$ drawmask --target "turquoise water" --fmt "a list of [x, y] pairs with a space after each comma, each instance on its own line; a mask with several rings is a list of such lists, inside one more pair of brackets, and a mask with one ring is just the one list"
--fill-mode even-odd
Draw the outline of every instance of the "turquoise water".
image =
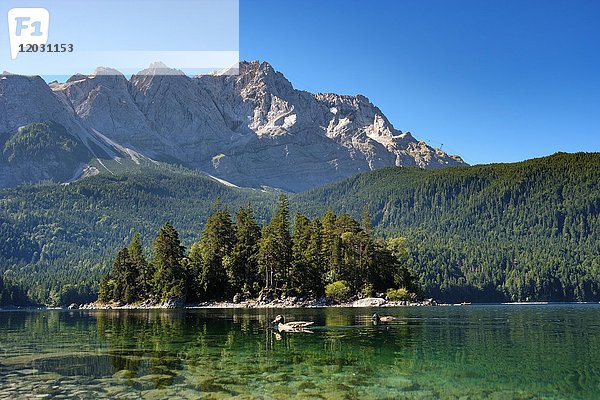
[[[373, 309], [222, 310], [208, 309], [172, 311], [38, 311], [0, 312], [0, 398], [117, 398], [190, 399], [198, 398], [277, 399], [295, 398], [318, 399], [600, 399], [600, 305], [515, 305], [507, 306], [422, 307], [385, 309], [381, 312], [401, 318], [387, 325], [374, 326], [370, 320]], [[315, 321], [312, 333], [278, 333], [269, 323], [279, 312], [289, 319]]]

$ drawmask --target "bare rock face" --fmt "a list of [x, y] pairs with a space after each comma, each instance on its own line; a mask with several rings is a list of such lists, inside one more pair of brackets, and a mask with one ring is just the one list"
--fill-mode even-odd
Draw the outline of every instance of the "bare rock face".
[[125, 77], [116, 71], [112, 71], [105, 68], [98, 68], [91, 76], [74, 76], [64, 85], [54, 85], [55, 94], [64, 98], [84, 124], [124, 145], [130, 145], [134, 143], [145, 143], [151, 148], [157, 138], [152, 136], [153, 132], [146, 119], [135, 103], [129, 91], [129, 83]]
[[23, 182], [19, 168], [33, 162], [37, 171], [33, 180], [58, 179], [77, 174], [73, 169], [85, 168], [84, 158], [112, 158], [143, 157], [186, 165], [240, 186], [269, 186], [294, 191], [300, 191], [366, 171], [386, 166], [418, 166], [424, 168], [438, 168], [465, 164], [459, 156], [451, 156], [416, 139], [409, 133], [396, 130], [381, 111], [364, 96], [345, 96], [334, 94], [315, 94], [294, 89], [291, 83], [267, 63], [244, 62], [239, 64], [239, 75], [211, 75], [192, 78], [161, 64], [155, 64], [128, 79], [116, 71], [101, 67], [89, 76], [77, 74], [65, 83], [53, 83], [48, 86], [42, 79], [5, 75], [0, 76], [0, 143], [5, 146], [25, 125], [39, 123], [57, 124], [83, 148], [76, 160], [79, 166], [65, 165], [66, 173], [56, 174], [61, 165], [54, 165], [52, 172], [44, 172], [45, 162], [23, 158], [9, 166], [6, 153], [0, 161], [0, 186], [10, 186]]
[[386, 166], [415, 166], [430, 168], [465, 165], [460, 157], [451, 156], [414, 139], [410, 133], [404, 133], [395, 129], [379, 109], [363, 96], [344, 96], [333, 94], [314, 94], [294, 89], [289, 81], [267, 63], [250, 62], [240, 64], [240, 74], [236, 76], [204, 76], [197, 79], [199, 85], [210, 95], [228, 127], [238, 135], [231, 135], [230, 148], [222, 152], [218, 158], [200, 163], [200, 168], [216, 176], [238, 184], [259, 184], [299, 191], [344, 178], [357, 173]]
[[197, 168], [200, 160], [210, 159], [228, 148], [232, 132], [228, 128], [213, 101], [193, 79], [171, 69], [169, 74], [165, 74], [166, 70], [160, 69], [161, 75], [154, 74], [152, 68], [132, 77], [130, 81], [130, 90], [133, 100], [155, 134], [162, 141], [171, 145], [162, 151], [168, 156], [180, 160], [187, 165]]

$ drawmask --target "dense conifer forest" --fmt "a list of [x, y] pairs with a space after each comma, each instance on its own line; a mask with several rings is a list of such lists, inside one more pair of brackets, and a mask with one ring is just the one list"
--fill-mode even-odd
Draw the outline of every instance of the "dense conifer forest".
[[28, 297], [26, 292], [24, 292], [20, 286], [12, 284], [3, 280], [2, 276], [0, 276], [0, 305], [24, 306], [33, 305]]
[[[359, 175], [312, 191], [289, 195], [290, 226], [287, 233], [293, 240], [296, 211], [306, 215], [298, 221], [298, 234], [309, 241], [316, 221], [323, 225], [329, 207], [337, 215], [360, 221], [366, 204], [370, 212], [374, 237], [393, 238], [403, 237], [407, 253], [404, 265], [417, 276], [424, 295], [444, 301], [522, 301], [527, 300], [600, 301], [600, 154], [562, 154], [518, 163], [452, 168], [430, 171], [413, 168], [387, 168]], [[266, 263], [269, 253], [252, 251], [256, 237], [273, 246], [278, 245], [262, 238], [271, 228], [279, 194], [271, 189], [239, 189], [225, 186], [197, 172], [161, 165], [124, 175], [100, 175], [66, 185], [47, 184], [0, 190], [0, 271], [4, 284], [25, 294], [29, 301], [42, 304], [66, 304], [96, 300], [100, 281], [112, 270], [119, 248], [127, 248], [138, 231], [142, 258], [155, 266], [153, 250], [157, 232], [169, 220], [178, 236], [186, 262], [185, 271], [198, 268], [205, 280], [198, 280], [187, 296], [209, 298], [215, 287], [208, 280], [227, 282], [227, 296], [242, 293], [256, 294], [257, 289], [246, 276], [247, 270], [234, 261], [232, 254], [257, 255], [257, 263]], [[283, 258], [274, 259], [273, 279], [278, 289], [291, 288], [298, 282], [277, 277], [282, 264], [291, 269], [300, 247], [285, 249]], [[238, 218], [253, 220], [256, 225], [238, 239]], [[252, 218], [238, 214], [252, 203]], [[214, 225], [227, 227], [228, 235], [221, 237]], [[236, 209], [228, 225], [223, 214]], [[262, 270], [259, 286], [267, 283]], [[221, 199], [218, 211], [213, 208], [216, 199]]]
[[363, 204], [369, 204], [378, 232], [386, 234], [401, 234], [407, 238], [410, 251], [408, 264], [420, 277], [425, 292], [430, 296], [447, 301], [600, 301], [600, 153], [559, 154], [514, 164], [501, 164], [451, 168], [434, 171], [426, 171], [408, 168], [387, 168], [356, 176], [342, 182], [301, 194], [294, 199], [308, 210], [319, 210], [321, 204], [327, 204], [336, 210], [357, 216]]
[[135, 234], [129, 246], [118, 250], [111, 271], [100, 283], [99, 301], [126, 304], [142, 302], [161, 303], [169, 299], [180, 299], [190, 301], [255, 299], [258, 295], [272, 299], [290, 296], [297, 296], [315, 299], [324, 295], [342, 301], [354, 294], [372, 296], [377, 292], [400, 289], [408, 299], [418, 291], [414, 277], [406, 267], [407, 251], [401, 238], [378, 240], [373, 237], [369, 213], [364, 209], [362, 224], [346, 214], [338, 215], [329, 210], [321, 217], [313, 220], [297, 212], [291, 223], [288, 198], [282, 193], [270, 222], [261, 228], [254, 217], [251, 204], [238, 209], [233, 220], [228, 208], [217, 203], [207, 221], [199, 240], [187, 250], [182, 246], [177, 230], [168, 222], [162, 226], [152, 244], [149, 261], [145, 258], [139, 234]]

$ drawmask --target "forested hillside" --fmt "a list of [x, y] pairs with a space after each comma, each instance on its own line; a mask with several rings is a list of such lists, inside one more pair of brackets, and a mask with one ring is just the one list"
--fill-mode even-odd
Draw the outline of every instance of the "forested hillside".
[[135, 232], [140, 232], [143, 241], [149, 242], [165, 221], [170, 221], [179, 231], [184, 244], [190, 244], [197, 239], [216, 199], [234, 207], [245, 205], [249, 200], [256, 204], [256, 214], [260, 221], [272, 211], [278, 195], [262, 191], [228, 187], [200, 173], [161, 164], [151, 168], [143, 168], [129, 176], [116, 176], [108, 175], [92, 177], [67, 185], [50, 185], [28, 186], [0, 191], [0, 271], [13, 282], [22, 284], [34, 302], [45, 304], [60, 304], [96, 300], [99, 280], [106, 274], [115, 255], [115, 249], [128, 243]]
[[[518, 163], [452, 168], [427, 172], [416, 168], [387, 168], [356, 176], [341, 182], [290, 197], [290, 212], [301, 210], [311, 219], [321, 215], [330, 207], [338, 214], [347, 213], [359, 220], [365, 205], [369, 208], [376, 235], [406, 237], [409, 250], [408, 266], [417, 272], [426, 295], [447, 301], [570, 300], [600, 300], [600, 154], [556, 154], [555, 156]], [[170, 221], [179, 233], [183, 245], [189, 246], [198, 240], [213, 205], [219, 199], [233, 211], [251, 202], [259, 226], [267, 221], [275, 208], [278, 194], [272, 191], [250, 190], [227, 187], [201, 174], [171, 167], [143, 168], [129, 176], [98, 176], [67, 185], [28, 186], [0, 191], [0, 268], [6, 281], [22, 285], [34, 302], [61, 304], [95, 299], [99, 281], [109, 270], [117, 249], [128, 244], [135, 232], [140, 232], [143, 243], [150, 243], [165, 221]]]
[[312, 203], [312, 209], [317, 210], [325, 203], [337, 210], [357, 215], [365, 203], [372, 209], [374, 223], [382, 233], [400, 233], [407, 237], [411, 255], [409, 264], [420, 275], [425, 290], [429, 295], [449, 301], [496, 301], [539, 300], [569, 301], [599, 300], [600, 290], [600, 154], [596, 153], [560, 154], [518, 163], [453, 168], [440, 171], [426, 171], [410, 168], [388, 168], [356, 176], [345, 181], [307, 192], [294, 198], [298, 203]]

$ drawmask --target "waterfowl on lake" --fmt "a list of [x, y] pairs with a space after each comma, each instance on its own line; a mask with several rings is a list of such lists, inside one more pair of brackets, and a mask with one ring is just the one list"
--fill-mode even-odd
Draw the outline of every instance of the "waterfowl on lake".
[[298, 321], [294, 321], [286, 323], [284, 317], [278, 314], [272, 322], [278, 324], [278, 330], [281, 332], [311, 332], [304, 329], [315, 322]]
[[373, 322], [376, 323], [388, 323], [395, 320], [396, 318], [392, 316], [381, 316], [377, 313], [374, 313], [372, 317]]

